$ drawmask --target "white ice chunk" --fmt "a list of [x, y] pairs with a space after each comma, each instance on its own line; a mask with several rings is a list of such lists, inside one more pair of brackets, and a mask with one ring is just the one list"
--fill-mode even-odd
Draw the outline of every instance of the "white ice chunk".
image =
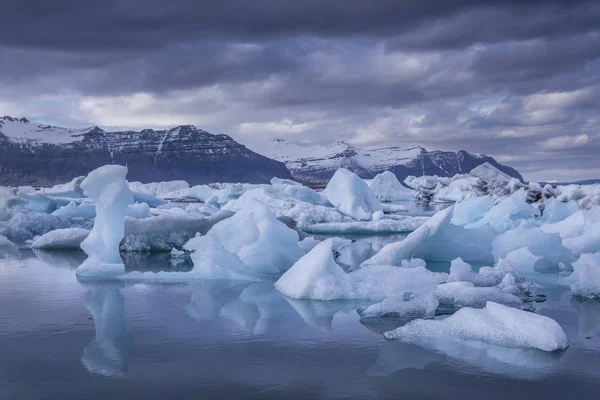
[[414, 320], [403, 326], [385, 334], [385, 338], [417, 343], [431, 341], [444, 340], [451, 338], [461, 341], [480, 341], [507, 347], [535, 348], [544, 351], [553, 351], [565, 349], [569, 346], [566, 334], [557, 322], [547, 317], [490, 302], [489, 301], [484, 309], [463, 308], [448, 318], [440, 320]]
[[266, 273], [278, 273], [286, 270], [294, 264], [298, 259], [304, 255], [304, 251], [298, 246], [299, 237], [297, 232], [289, 228], [275, 217], [268, 207], [258, 201], [253, 201], [230, 218], [216, 224], [208, 233], [224, 246], [226, 250], [237, 255], [248, 268], [257, 272]]
[[357, 220], [371, 220], [373, 212], [382, 210], [381, 206], [375, 195], [368, 185], [355, 174], [345, 169], [339, 168], [331, 179], [323, 193], [326, 195], [332, 205], [337, 208], [340, 212]]
[[309, 233], [316, 234], [328, 234], [332, 233], [341, 234], [358, 234], [381, 233], [402, 233], [411, 232], [417, 229], [429, 219], [428, 217], [410, 217], [406, 216], [401, 219], [385, 219], [370, 221], [360, 221], [316, 224], [307, 226], [303, 230]]
[[573, 295], [580, 297], [595, 298], [600, 299], [600, 253], [590, 254], [586, 253], [581, 255], [580, 258], [572, 264], [574, 269], [573, 274], [563, 280], [569, 284]]
[[453, 225], [464, 226], [468, 224], [479, 220], [484, 217], [495, 201], [492, 196], [480, 196], [478, 197], [474, 197], [455, 203], [454, 212], [451, 221]]
[[83, 197], [83, 191], [81, 185], [85, 177], [81, 176], [75, 178], [68, 183], [60, 184], [54, 186], [50, 188], [44, 188], [40, 189], [40, 193], [47, 194], [55, 196], [74, 197]]
[[133, 197], [125, 179], [127, 172], [127, 167], [116, 165], [106, 165], [91, 172], [81, 184], [84, 194], [94, 201], [96, 208], [96, 216], [93, 228], [88, 237], [82, 242], [81, 247], [90, 257], [79, 266], [77, 274], [81, 276], [104, 276], [117, 275], [124, 272], [124, 265], [119, 253], [119, 245], [124, 236], [124, 222], [129, 205], [133, 203]]
[[135, 203], [137, 204], [132, 204], [128, 206], [127, 214], [125, 214], [129, 217], [137, 219], [141, 219], [146, 218], [150, 216], [150, 207], [145, 203]]
[[373, 191], [378, 199], [386, 202], [397, 201], [414, 200], [414, 190], [408, 188], [402, 185], [398, 180], [395, 174], [390, 171], [384, 171], [376, 176], [369, 182], [369, 186]]
[[560, 263], [566, 264], [570, 264], [572, 260], [572, 256], [571, 251], [563, 246], [562, 240], [558, 234], [552, 233], [545, 233], [539, 227], [534, 225], [528, 221], [523, 221], [519, 226], [514, 229], [509, 230], [499, 235], [492, 242], [493, 254], [496, 260], [504, 257], [509, 253], [522, 247], [528, 247], [531, 253], [537, 256], [544, 258], [550, 266], [559, 266]]
[[419, 258], [429, 261], [449, 261], [459, 257], [469, 261], [488, 261], [492, 260], [491, 249], [491, 243], [496, 233], [486, 226], [478, 229], [467, 229], [451, 224], [454, 205], [437, 213], [415, 231], [411, 233], [402, 241], [388, 244], [378, 253], [370, 259], [365, 261], [362, 265], [399, 265], [403, 259]]
[[181, 180], [175, 180], [173, 181], [145, 183], [137, 182], [129, 182], [129, 186], [132, 191], [149, 194], [156, 197], [163, 198], [177, 198], [183, 192], [190, 188], [189, 184], [185, 181]]
[[285, 217], [290, 218], [297, 222], [299, 228], [318, 223], [333, 222], [341, 222], [352, 221], [351, 218], [341, 214], [335, 208], [320, 205], [316, 205], [295, 199], [278, 190], [272, 186], [268, 186], [249, 191], [243, 194], [239, 199], [230, 201], [222, 209], [237, 212], [247, 207], [256, 200], [264, 204], [279, 218]]
[[54, 211], [52, 215], [62, 216], [68, 218], [78, 218], [91, 219], [95, 218], [96, 214], [95, 207], [93, 203], [86, 202], [78, 203], [74, 202], [70, 202], [69, 204]]
[[79, 228], [67, 228], [63, 229], [59, 229], [51, 231], [35, 239], [31, 245], [31, 248], [42, 249], [79, 249], [82, 243], [90, 233], [90, 230]]
[[415, 293], [405, 292], [402, 296], [396, 297], [391, 297], [386, 299], [381, 302], [359, 310], [360, 316], [364, 318], [373, 317], [378, 317], [393, 316], [403, 318], [432, 318], [434, 315], [439, 303], [433, 290], [416, 291]]
[[487, 183], [494, 181], [508, 183], [511, 179], [511, 177], [498, 169], [488, 162], [486, 162], [471, 170], [468, 174], [478, 177]]
[[428, 271], [424, 267], [400, 268], [387, 265], [375, 265], [368, 268], [363, 268], [347, 273], [335, 261], [334, 252], [340, 248], [351, 243], [348, 239], [331, 238], [322, 242], [305, 255], [275, 283], [275, 288], [288, 297], [298, 299], [328, 300], [343, 299], [365, 299], [382, 300], [406, 291], [414, 291], [429, 287], [434, 287], [440, 282], [447, 278], [447, 274]]
[[275, 177], [273, 177], [270, 182], [273, 185], [287, 185], [300, 186], [304, 186], [300, 183], [292, 180]]
[[2, 227], [0, 224], [0, 233], [15, 243], [20, 243], [31, 239], [36, 236], [42, 235], [50, 231], [57, 229], [67, 228], [72, 225], [68, 219], [60, 216], [49, 214], [32, 212], [28, 213], [22, 212], [16, 212]]

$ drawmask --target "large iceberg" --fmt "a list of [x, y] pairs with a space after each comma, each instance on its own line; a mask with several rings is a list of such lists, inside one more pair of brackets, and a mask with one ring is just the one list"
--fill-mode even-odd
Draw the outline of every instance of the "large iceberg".
[[406, 291], [414, 291], [429, 287], [434, 288], [438, 283], [446, 280], [447, 274], [428, 271], [425, 267], [400, 268], [387, 265], [376, 265], [347, 272], [336, 262], [334, 254], [341, 248], [352, 242], [346, 239], [332, 238], [321, 242], [295, 264], [275, 283], [275, 288], [288, 297], [296, 299], [328, 300], [345, 299], [363, 299], [382, 300], [388, 297], [396, 296]]
[[535, 348], [544, 351], [564, 350], [569, 346], [566, 334], [557, 322], [547, 317], [505, 306], [489, 301], [484, 309], [463, 308], [451, 316], [441, 320], [414, 320], [403, 326], [392, 331], [385, 333], [385, 338], [417, 343], [452, 339], [462, 341], [480, 341], [507, 347]]
[[343, 214], [351, 217], [357, 220], [371, 220], [374, 212], [382, 211], [382, 207], [370, 187], [361, 179], [356, 174], [340, 167], [336, 172], [331, 179], [323, 192], [327, 197], [332, 205]]
[[217, 240], [228, 251], [238, 256], [247, 267], [256, 272], [265, 273], [279, 273], [286, 270], [294, 264], [298, 259], [304, 255], [304, 251], [298, 246], [299, 237], [297, 232], [289, 228], [272, 213], [267, 206], [258, 201], [253, 201], [230, 218], [224, 220], [212, 227], [208, 234]]
[[485, 262], [493, 260], [491, 244], [496, 235], [494, 231], [488, 227], [483, 227], [476, 229], [466, 229], [452, 224], [451, 219], [453, 215], [454, 205], [438, 212], [420, 227], [400, 242], [390, 243], [370, 259], [365, 261], [362, 265], [399, 265], [404, 259], [419, 258], [429, 261], [450, 261], [459, 257], [467, 261], [481, 261]]
[[96, 208], [96, 216], [92, 230], [80, 246], [88, 255], [88, 259], [78, 267], [77, 274], [82, 277], [93, 276], [115, 276], [125, 272], [125, 268], [120, 255], [119, 246], [125, 231], [124, 222], [129, 205], [133, 203], [133, 197], [126, 180], [127, 167], [116, 165], [106, 165], [91, 172], [81, 183], [81, 187], [85, 195], [94, 201]]
[[398, 180], [395, 174], [390, 171], [384, 171], [373, 178], [368, 184], [380, 201], [390, 202], [395, 201], [399, 201], [414, 200], [414, 191], [402, 185]]
[[427, 221], [428, 217], [415, 217], [403, 216], [402, 218], [396, 219], [385, 219], [374, 221], [362, 221], [342, 222], [324, 223], [305, 226], [304, 231], [313, 234], [359, 234], [404, 233], [411, 232], [417, 229]]

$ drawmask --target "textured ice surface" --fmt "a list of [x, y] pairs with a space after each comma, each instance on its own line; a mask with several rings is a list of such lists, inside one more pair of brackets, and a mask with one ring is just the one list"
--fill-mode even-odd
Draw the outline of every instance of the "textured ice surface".
[[96, 216], [93, 229], [85, 240], [81, 243], [81, 248], [90, 256], [78, 269], [77, 273], [81, 276], [109, 276], [124, 273], [124, 267], [119, 250], [120, 243], [124, 236], [125, 229], [124, 222], [129, 205], [133, 203], [133, 197], [125, 179], [127, 172], [127, 167], [116, 165], [107, 165], [90, 172], [81, 185], [85, 195], [94, 201], [96, 208]]
[[454, 224], [460, 226], [464, 226], [472, 222], [476, 222], [485, 216], [489, 209], [493, 206], [495, 199], [491, 196], [481, 196], [477, 197], [473, 197], [456, 203], [454, 207], [454, 212], [451, 221]]
[[335, 261], [334, 252], [351, 242], [346, 239], [332, 238], [322, 242], [314, 248], [289, 269], [275, 284], [276, 289], [290, 298], [301, 299], [326, 300], [345, 299], [366, 299], [381, 300], [408, 291], [413, 291], [429, 287], [433, 287], [447, 278], [447, 274], [428, 271], [424, 267], [400, 268], [387, 265], [375, 265], [353, 271], [348, 273]]
[[471, 282], [461, 281], [459, 282], [450, 282], [438, 285], [435, 294], [440, 304], [446, 306], [451, 310], [466, 307], [480, 308], [484, 307], [487, 301], [491, 301], [513, 307], [521, 307], [522, 303], [521, 299], [513, 294], [505, 291], [498, 287], [477, 287]]
[[44, 249], [79, 249], [82, 243], [90, 233], [90, 230], [81, 228], [67, 228], [63, 229], [59, 229], [51, 231], [35, 239], [31, 245], [31, 248]]
[[469, 174], [473, 176], [478, 177], [487, 183], [494, 181], [508, 183], [512, 178], [498, 169], [488, 162], [486, 162], [470, 170]]
[[96, 214], [95, 205], [90, 202], [83, 202], [79, 203], [71, 202], [67, 205], [59, 208], [51, 214], [68, 218], [76, 218], [91, 219], [95, 218]]
[[250, 202], [233, 216], [216, 224], [208, 233], [218, 241], [228, 251], [237, 255], [248, 268], [257, 272], [266, 273], [278, 273], [286, 270], [294, 264], [298, 259], [304, 255], [304, 251], [297, 244], [299, 240], [298, 233], [279, 221], [266, 205], [258, 201]]
[[566, 334], [557, 322], [547, 317], [497, 304], [489, 301], [484, 309], [463, 308], [451, 316], [441, 320], [414, 320], [403, 326], [385, 334], [386, 338], [418, 343], [452, 338], [461, 341], [480, 341], [507, 347], [516, 347], [533, 348], [545, 351], [553, 351], [565, 349], [569, 346]]
[[125, 236], [121, 246], [121, 251], [169, 252], [173, 248], [180, 248], [198, 233], [205, 234], [217, 223], [231, 216], [232, 212], [222, 211], [208, 217], [200, 215], [191, 215], [181, 209], [174, 209], [160, 210], [152, 209], [153, 213], [159, 213], [148, 218], [138, 219], [129, 217], [125, 218]]
[[379, 317], [392, 316], [404, 318], [430, 318], [434, 316], [439, 303], [433, 290], [423, 290], [415, 292], [406, 292], [400, 296], [390, 297], [378, 303], [359, 310], [360, 316], [364, 318], [373, 317]]
[[574, 269], [573, 274], [566, 278], [564, 282], [570, 284], [570, 288], [574, 295], [579, 297], [596, 298], [600, 299], [600, 253], [590, 254], [584, 253], [586, 254], [581, 254], [580, 258], [572, 264]]
[[414, 190], [408, 188], [402, 185], [398, 180], [395, 174], [390, 171], [384, 171], [376, 176], [368, 184], [379, 200], [388, 202], [395, 201], [414, 200]]
[[179, 197], [180, 193], [190, 188], [189, 184], [185, 181], [181, 180], [177, 180], [173, 181], [147, 183], [135, 182], [129, 182], [129, 186], [131, 190], [140, 193], [144, 193], [161, 198], [173, 198]]
[[16, 212], [8, 221], [0, 224], [0, 233], [15, 243], [22, 243], [35, 237], [46, 233], [53, 230], [71, 227], [72, 223], [66, 218], [60, 216], [42, 213], [30, 212]]
[[374, 212], [382, 210], [381, 206], [370, 187], [361, 179], [355, 174], [345, 169], [341, 168], [336, 171], [323, 192], [327, 197], [332, 205], [338, 209], [343, 214], [351, 217], [357, 220], [371, 220]]
[[502, 198], [493, 206], [487, 212], [483, 217], [467, 225], [466, 228], [477, 228], [486, 225], [493, 227], [497, 233], [502, 233], [519, 225], [522, 220], [526, 219], [530, 219], [540, 215], [540, 211], [534, 206], [526, 202], [527, 193], [524, 189], [520, 189], [509, 196]]
[[509, 253], [522, 247], [528, 247], [531, 253], [537, 256], [544, 258], [549, 264], [558, 267], [559, 263], [570, 264], [573, 258], [570, 250], [564, 247], [561, 237], [555, 233], [544, 233], [541, 228], [528, 221], [524, 221], [517, 227], [507, 231], [497, 236], [492, 243], [494, 257], [497, 259], [504, 257]]
[[330, 233], [347, 234], [389, 233], [398, 233], [411, 232], [415, 230], [429, 219], [426, 217], [407, 217], [400, 219], [385, 219], [373, 221], [360, 221], [350, 222], [326, 223], [310, 225], [304, 228], [306, 232], [314, 234], [326, 234]]
[[320, 205], [316, 205], [295, 199], [273, 187], [262, 187], [244, 193], [239, 199], [230, 201], [222, 209], [237, 212], [243, 209], [249, 204], [256, 200], [264, 204], [279, 218], [286, 217], [296, 221], [299, 228], [318, 223], [333, 222], [342, 222], [353, 221], [350, 217], [343, 215], [334, 208]]
[[365, 261], [362, 265], [373, 265], [377, 264], [388, 265], [399, 265], [401, 261], [413, 258], [419, 258], [429, 261], [449, 261], [459, 257], [468, 261], [488, 261], [492, 260], [491, 243], [495, 236], [494, 231], [487, 227], [476, 229], [467, 229], [451, 224], [454, 206], [451, 206], [437, 213], [421, 226], [400, 242], [388, 244], [377, 254], [370, 259]]

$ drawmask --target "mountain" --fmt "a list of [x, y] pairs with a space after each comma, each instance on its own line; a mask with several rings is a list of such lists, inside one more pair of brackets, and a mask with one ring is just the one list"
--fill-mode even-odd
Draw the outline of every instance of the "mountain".
[[491, 157], [479, 154], [472, 154], [463, 150], [457, 152], [435, 151], [429, 151], [419, 146], [413, 146], [408, 148], [392, 147], [373, 149], [360, 149], [342, 141], [327, 145], [300, 146], [281, 139], [275, 139], [260, 145], [260, 152], [268, 157], [284, 162], [294, 177], [301, 182], [318, 183], [323, 183], [328, 181], [336, 170], [341, 167], [346, 168], [358, 174], [362, 178], [369, 179], [386, 170], [393, 171], [401, 182], [409, 175], [419, 176], [426, 175], [451, 176], [462, 173], [468, 173], [474, 168], [484, 163], [488, 162], [503, 172], [522, 181], [522, 176], [513, 168], [500, 164]]
[[20, 119], [0, 116], [0, 185], [49, 185], [68, 181], [77, 176], [85, 175], [95, 168], [107, 164], [125, 164], [129, 167], [128, 180], [145, 182], [183, 179], [192, 184], [216, 182], [241, 182], [258, 183], [267, 182], [274, 176], [282, 178], [292, 178], [284, 164], [254, 152], [224, 134], [214, 135], [190, 125], [179, 126], [168, 130], [153, 130], [108, 132], [96, 127], [80, 129], [71, 129], [33, 123], [24, 118]]

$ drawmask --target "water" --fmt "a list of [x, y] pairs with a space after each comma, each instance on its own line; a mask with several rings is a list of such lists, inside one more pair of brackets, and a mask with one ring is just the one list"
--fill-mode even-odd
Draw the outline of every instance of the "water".
[[[79, 283], [74, 271], [83, 256], [79, 253], [59, 253], [12, 251], [0, 260], [0, 399], [126, 399], [269, 398], [302, 399], [325, 398], [354, 399], [380, 398], [407, 399], [520, 399], [597, 398], [600, 387], [600, 302], [574, 300], [567, 289], [552, 285], [542, 290], [549, 300], [537, 305], [538, 311], [557, 320], [567, 332], [571, 345], [563, 354], [551, 354], [472, 343], [463, 345], [439, 343], [432, 349], [385, 340], [380, 334], [407, 321], [377, 319], [361, 322], [355, 310], [362, 304], [347, 302], [291, 301], [278, 294], [269, 282], [249, 285], [241, 283], [207, 281], [188, 285]], [[136, 259], [135, 269], [145, 263]], [[147, 268], [157, 269], [151, 260]]]

